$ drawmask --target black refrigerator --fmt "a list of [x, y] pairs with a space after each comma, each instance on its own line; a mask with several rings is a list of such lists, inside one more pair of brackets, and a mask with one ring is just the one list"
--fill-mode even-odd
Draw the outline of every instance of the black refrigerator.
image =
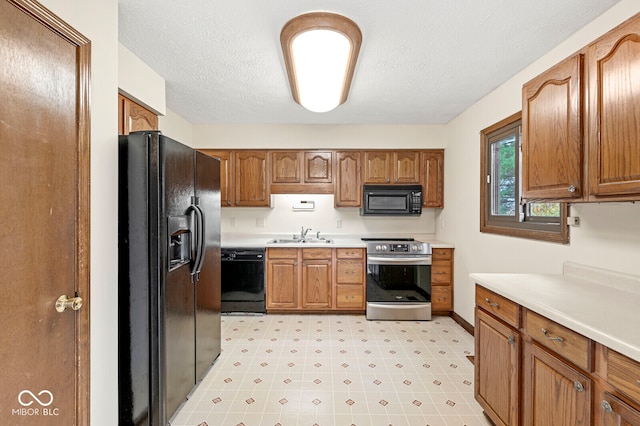
[[220, 171], [219, 160], [207, 156], [156, 132], [135, 132], [127, 136], [119, 136], [119, 229], [118, 244], [119, 268], [118, 281], [119, 425], [166, 425], [187, 396], [220, 354], [221, 269], [220, 264]]

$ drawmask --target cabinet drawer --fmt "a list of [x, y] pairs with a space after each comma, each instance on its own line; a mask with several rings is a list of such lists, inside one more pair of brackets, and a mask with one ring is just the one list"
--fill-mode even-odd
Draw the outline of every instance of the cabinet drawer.
[[361, 284], [363, 283], [364, 265], [362, 261], [339, 260], [337, 262], [336, 279], [338, 283]]
[[302, 249], [302, 259], [331, 259], [331, 250], [333, 250], [329, 248], [323, 249], [319, 249], [314, 248], [310, 249]]
[[586, 371], [592, 371], [592, 344], [591, 340], [553, 321], [539, 315], [526, 309], [525, 316], [525, 332], [538, 342], [564, 358], [572, 362], [577, 366]]
[[451, 284], [451, 270], [449, 264], [433, 264], [431, 270], [431, 274], [432, 284], [436, 285], [439, 284]]
[[607, 378], [609, 383], [617, 388], [622, 392], [626, 394], [640, 404], [640, 363], [639, 363], [608, 348], [606, 357], [607, 363]]
[[476, 285], [476, 306], [481, 308], [506, 322], [516, 328], [519, 328], [520, 322], [519, 309], [519, 305], [495, 293], [490, 291], [479, 285]]
[[340, 309], [364, 309], [364, 287], [361, 285], [338, 285], [336, 288], [336, 307]]
[[364, 259], [364, 249], [354, 248], [336, 248], [336, 254], [337, 258], [342, 259]]
[[435, 262], [436, 258], [438, 260], [451, 260], [452, 253], [453, 249], [443, 248], [433, 248], [432, 251], [432, 258], [433, 256]]
[[276, 258], [297, 258], [297, 248], [267, 248], [267, 259]]
[[449, 311], [453, 309], [452, 296], [452, 290], [450, 286], [437, 286], [432, 288], [432, 311], [436, 312]]

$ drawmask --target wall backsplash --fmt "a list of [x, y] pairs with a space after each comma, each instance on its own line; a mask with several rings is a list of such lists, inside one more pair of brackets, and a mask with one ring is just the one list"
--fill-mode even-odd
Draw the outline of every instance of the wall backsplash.
[[[358, 234], [384, 234], [393, 233], [404, 234], [408, 233], [435, 234], [436, 209], [423, 209], [422, 215], [418, 217], [363, 217], [359, 215], [359, 208], [334, 208], [334, 196], [330, 194], [273, 194], [271, 208], [222, 208], [222, 233], [260, 234], [281, 234], [286, 235], [300, 232], [302, 226], [313, 229], [309, 232], [313, 234], [320, 231], [321, 235]], [[310, 211], [293, 210], [293, 206], [301, 201], [312, 201], [316, 204], [314, 210]]]

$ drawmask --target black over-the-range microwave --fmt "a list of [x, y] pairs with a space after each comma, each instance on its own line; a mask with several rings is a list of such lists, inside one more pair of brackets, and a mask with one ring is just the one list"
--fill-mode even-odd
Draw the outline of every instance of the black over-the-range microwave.
[[422, 185], [363, 185], [363, 203], [359, 213], [363, 216], [408, 216], [421, 215], [422, 211]]

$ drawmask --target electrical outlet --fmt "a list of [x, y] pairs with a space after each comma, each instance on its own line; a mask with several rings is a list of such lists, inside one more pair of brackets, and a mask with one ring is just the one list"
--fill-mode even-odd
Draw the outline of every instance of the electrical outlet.
[[342, 220], [341, 218], [337, 218], [336, 221], [336, 228], [342, 228]]
[[256, 218], [256, 227], [263, 228], [264, 226], [264, 218]]
[[234, 216], [230, 221], [230, 225], [231, 227], [235, 227], [237, 223], [237, 220]]

